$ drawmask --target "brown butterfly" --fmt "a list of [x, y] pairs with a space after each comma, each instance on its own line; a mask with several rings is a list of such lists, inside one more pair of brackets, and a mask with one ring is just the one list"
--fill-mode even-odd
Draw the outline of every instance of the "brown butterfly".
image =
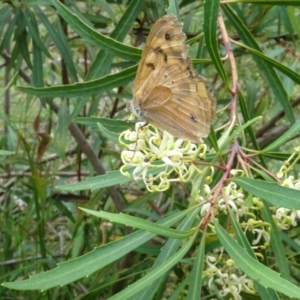
[[188, 46], [185, 44], [186, 36], [182, 31], [183, 24], [177, 21], [177, 18], [173, 15], [166, 15], [157, 21], [153, 26], [148, 36], [142, 55], [135, 80], [134, 93], [134, 99], [129, 104], [130, 110], [136, 114], [140, 119], [168, 132], [177, 137], [194, 142], [199, 142], [199, 139], [208, 135], [210, 128], [211, 120], [214, 115], [216, 105], [216, 101], [208, 88], [207, 80], [196, 73], [187, 54]]

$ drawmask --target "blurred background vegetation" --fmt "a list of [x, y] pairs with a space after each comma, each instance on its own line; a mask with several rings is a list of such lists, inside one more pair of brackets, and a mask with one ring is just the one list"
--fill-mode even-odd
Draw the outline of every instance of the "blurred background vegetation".
[[[123, 147], [117, 143], [117, 134], [129, 127], [126, 122], [130, 114], [126, 108], [126, 101], [131, 100], [134, 77], [144, 41], [154, 21], [169, 12], [177, 12], [184, 25], [183, 29], [191, 46], [189, 53], [199, 74], [207, 78], [218, 103], [218, 111], [230, 102], [231, 96], [215, 61], [212, 62], [206, 48], [207, 44], [202, 33], [205, 13], [203, 1], [184, 0], [180, 1], [130, 1], [108, 0], [82, 1], [60, 1], [66, 6], [61, 6], [58, 1], [29, 1], [5, 1], [0, 4], [0, 75], [2, 79], [0, 121], [0, 201], [1, 254], [0, 275], [1, 282], [25, 279], [32, 275], [53, 269], [58, 264], [90, 252], [96, 247], [118, 240], [132, 232], [131, 228], [86, 214], [77, 207], [115, 213], [122, 212], [153, 221], [189, 207], [190, 184], [173, 184], [169, 190], [159, 193], [148, 193], [142, 182], [134, 182], [103, 188], [63, 191], [55, 186], [79, 182], [86, 178], [118, 170], [122, 164], [120, 157]], [[258, 116], [263, 118], [253, 125], [254, 136], [248, 133], [242, 146], [250, 148], [266, 147], [282, 136], [299, 117], [299, 69], [300, 1], [221, 1], [220, 10], [225, 20], [226, 29], [232, 41], [232, 48], [237, 66], [239, 87], [245, 101], [236, 108], [242, 124]], [[143, 276], [151, 267], [165, 241], [165, 237], [155, 236], [150, 243], [140, 246], [125, 256], [81, 279], [64, 286], [57, 286], [43, 293], [34, 290], [22, 291], [0, 287], [0, 299], [105, 299], [116, 294]], [[196, 243], [184, 260], [179, 263], [159, 282], [154, 299], [185, 299], [186, 278], [195, 253]], [[276, 149], [276, 153], [267, 160], [269, 172], [276, 172], [299, 143], [297, 131], [288, 141]], [[273, 60], [263, 62], [273, 71], [266, 75], [258, 60], [254, 58], [252, 49], [258, 49], [250, 42], [254, 40], [265, 56]], [[219, 127], [228, 121], [229, 109], [217, 114], [213, 127]], [[224, 58], [226, 53], [218, 30], [219, 55]], [[242, 27], [238, 31], [234, 16], [247, 28], [250, 36], [246, 35]], [[216, 240], [211, 240], [207, 247], [212, 250], [219, 246]], [[224, 70], [231, 81], [230, 65], [224, 62]], [[103, 117], [100, 129], [92, 117]], [[299, 268], [295, 267], [294, 280], [299, 283]], [[286, 245], [285, 250], [291, 255], [296, 254]], [[299, 177], [299, 166], [292, 171]], [[291, 234], [298, 238], [297, 227]], [[211, 1], [211, 9], [215, 7], [215, 1]], [[249, 49], [234, 42], [246, 44]], [[223, 134], [219, 130], [217, 138]]]

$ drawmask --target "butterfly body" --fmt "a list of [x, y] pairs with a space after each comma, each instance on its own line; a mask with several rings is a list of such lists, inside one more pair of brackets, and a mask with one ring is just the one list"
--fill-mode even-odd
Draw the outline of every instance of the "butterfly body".
[[188, 46], [184, 42], [186, 37], [182, 30], [182, 23], [179, 23], [174, 15], [167, 15], [158, 20], [154, 25], [149, 33], [136, 76], [134, 90], [134, 99], [130, 102], [129, 107], [140, 119], [168, 132], [177, 137], [194, 142], [199, 142], [200, 138], [208, 135], [212, 118], [215, 110], [216, 102], [212, 94], [209, 92], [206, 79], [198, 75], [194, 69], [187, 55]]

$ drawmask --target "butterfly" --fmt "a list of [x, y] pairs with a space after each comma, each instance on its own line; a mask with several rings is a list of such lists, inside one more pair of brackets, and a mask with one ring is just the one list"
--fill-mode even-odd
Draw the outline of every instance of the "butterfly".
[[170, 133], [176, 137], [193, 142], [199, 142], [200, 138], [208, 135], [210, 128], [216, 105], [216, 100], [209, 90], [207, 80], [199, 75], [197, 73], [193, 67], [190, 59], [187, 55], [188, 45], [185, 44], [186, 36], [182, 31], [183, 24], [177, 21], [177, 18], [173, 15], [166, 15], [157, 21], [153, 26], [147, 38], [135, 79], [134, 90], [134, 98], [129, 103], [128, 107], [140, 119]]

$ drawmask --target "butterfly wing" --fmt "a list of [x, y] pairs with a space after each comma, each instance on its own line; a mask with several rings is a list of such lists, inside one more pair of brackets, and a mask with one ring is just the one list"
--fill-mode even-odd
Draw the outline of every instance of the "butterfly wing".
[[213, 119], [216, 102], [212, 95], [211, 95], [207, 86], [207, 81], [198, 75], [190, 72], [190, 70], [183, 70], [177, 65], [168, 66], [164, 65], [156, 71], [158, 72], [152, 72], [146, 81], [146, 85], [143, 89], [142, 97], [144, 101], [142, 104], [143, 118], [150, 123], [156, 126], [162, 130], [166, 130], [173, 135], [180, 138], [187, 139], [194, 142], [199, 142], [199, 138], [207, 136], [210, 129], [211, 119]]
[[153, 26], [147, 38], [140, 62], [138, 68], [135, 80], [134, 90], [137, 92], [148, 77], [156, 68], [159, 62], [161, 56], [171, 64], [180, 62], [184, 63], [186, 56], [188, 46], [184, 44], [186, 37], [182, 30], [182, 23], [179, 23], [174, 15], [167, 15], [158, 20]]
[[213, 96], [209, 91], [206, 80], [197, 74], [187, 56], [187, 47], [184, 43], [185, 39], [185, 35], [182, 31], [182, 24], [177, 22], [176, 16], [170, 15], [162, 18], [155, 23], [147, 39], [146, 44], [138, 70], [135, 83], [135, 95], [133, 103], [133, 109], [139, 117], [145, 120], [161, 129], [167, 131], [175, 136], [195, 142], [198, 142], [200, 137], [204, 137], [208, 135], [211, 121], [215, 111], [216, 102]]

